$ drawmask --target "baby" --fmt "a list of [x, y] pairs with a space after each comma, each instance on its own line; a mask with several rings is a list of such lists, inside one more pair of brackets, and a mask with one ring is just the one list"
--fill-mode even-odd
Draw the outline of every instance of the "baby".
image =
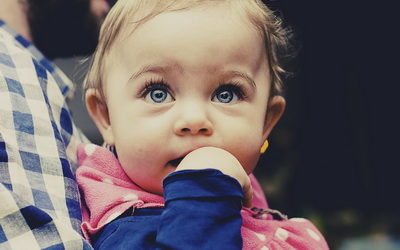
[[101, 31], [100, 40], [85, 82], [85, 95], [87, 108], [110, 150], [92, 145], [82, 145], [77, 153], [80, 161], [77, 177], [85, 202], [82, 229], [95, 248], [114, 249], [153, 249], [157, 248], [188, 249], [328, 249], [323, 237], [309, 221], [297, 218], [288, 220], [278, 212], [269, 210], [260, 188], [252, 174], [260, 155], [268, 145], [267, 138], [284, 111], [285, 101], [281, 94], [281, 70], [277, 57], [277, 49], [286, 45], [285, 30], [281, 28], [280, 21], [260, 0], [119, 0], [106, 18]]

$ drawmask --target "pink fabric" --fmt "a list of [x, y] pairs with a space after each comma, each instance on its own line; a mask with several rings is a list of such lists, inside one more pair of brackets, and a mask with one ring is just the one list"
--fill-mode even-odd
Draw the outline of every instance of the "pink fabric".
[[[92, 144], [81, 144], [78, 148], [78, 153], [79, 167], [77, 171], [77, 180], [84, 197], [85, 202], [82, 207], [83, 217], [83, 221], [81, 226], [84, 234], [87, 239], [125, 211], [131, 207], [139, 208], [150, 207], [163, 207], [163, 197], [153, 194], [147, 192], [135, 185], [125, 174], [118, 161], [112, 153], [106, 149]], [[258, 219], [253, 217], [254, 212], [247, 209], [242, 209], [241, 213], [243, 221], [242, 229], [241, 229], [244, 245], [242, 249], [329, 249], [325, 240], [321, 234], [313, 224], [306, 219], [298, 218], [280, 221], [274, 220], [270, 217], [266, 219]], [[253, 189], [253, 206], [260, 208], [269, 208], [266, 201], [263, 191], [255, 178], [252, 174], [250, 177]]]

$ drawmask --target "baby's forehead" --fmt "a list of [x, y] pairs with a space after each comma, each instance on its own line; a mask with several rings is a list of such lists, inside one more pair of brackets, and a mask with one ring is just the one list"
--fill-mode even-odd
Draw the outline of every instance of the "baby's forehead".
[[[219, 6], [219, 8], [201, 8], [164, 12], [143, 23], [132, 32], [132, 29], [128, 29], [129, 34], [119, 41], [114, 48], [118, 60], [122, 60], [126, 62], [137, 64], [138, 59], [141, 65], [150, 60], [152, 65], [156, 58], [159, 61], [170, 61], [181, 62], [174, 64], [188, 65], [192, 68], [204, 68], [204, 63], [209, 69], [232, 62], [243, 61], [249, 64], [259, 64], [265, 55], [264, 42], [259, 33], [248, 20], [244, 20], [242, 16], [234, 13]], [[133, 58], [137, 60], [129, 60]]]
[[[239, 0], [241, 1], [174, 1], [166, 8], [157, 9], [157, 8], [150, 9], [146, 8], [146, 3], [141, 7], [125, 13], [126, 17], [119, 17], [120, 21], [115, 23], [114, 28], [119, 30], [118, 34], [112, 38], [110, 38], [111, 42], [116, 41], [123, 41], [128, 37], [134, 35], [136, 30], [161, 16], [165, 16], [172, 15], [176, 13], [190, 13], [182, 18], [182, 22], [186, 22], [192, 19], [191, 13], [196, 12], [211, 13], [217, 10], [219, 13], [219, 18], [222, 19], [227, 18], [239, 20], [249, 28], [257, 31], [260, 39], [264, 40], [264, 26], [263, 13], [255, 11], [251, 11], [247, 10], [252, 6], [246, 6], [249, 8], [242, 8], [247, 5], [245, 4], [253, 1]], [[232, 4], [240, 2], [242, 4]], [[151, 30], [147, 32], [152, 32]]]

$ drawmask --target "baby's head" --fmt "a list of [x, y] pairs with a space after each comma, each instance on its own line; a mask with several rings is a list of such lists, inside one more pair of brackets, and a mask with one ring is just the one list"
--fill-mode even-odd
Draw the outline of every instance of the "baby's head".
[[137, 184], [148, 191], [162, 194], [162, 179], [175, 169], [180, 159], [198, 147], [211, 146], [222, 148], [234, 154], [248, 174], [252, 172], [259, 158], [260, 148], [283, 112], [285, 104], [284, 98], [279, 95], [282, 91], [280, 75], [283, 71], [278, 61], [277, 50], [286, 45], [286, 34], [277, 17], [258, 0], [119, 0], [110, 12], [103, 24], [99, 43], [85, 82], [86, 102], [90, 114], [100, 131], [106, 143], [116, 147], [119, 160], [127, 175]]

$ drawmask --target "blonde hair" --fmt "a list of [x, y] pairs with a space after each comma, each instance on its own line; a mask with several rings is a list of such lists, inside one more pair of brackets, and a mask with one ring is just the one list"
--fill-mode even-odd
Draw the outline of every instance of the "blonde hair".
[[[89, 69], [84, 82], [84, 92], [92, 88], [99, 92], [102, 100], [105, 100], [104, 87], [104, 72], [106, 72], [106, 59], [116, 41], [124, 36], [130, 35], [138, 26], [152, 18], [164, 12], [176, 11], [188, 9], [207, 3], [212, 4], [225, 3], [236, 4], [238, 9], [247, 15], [249, 20], [261, 34], [264, 41], [270, 73], [271, 81], [271, 95], [278, 95], [282, 93], [282, 74], [286, 72], [282, 67], [279, 58], [279, 54], [287, 48], [289, 44], [288, 42], [290, 32], [282, 26], [282, 21], [260, 0], [118, 0], [107, 16], [101, 28], [98, 45], [90, 63]], [[129, 32], [125, 31], [129, 28]]]

